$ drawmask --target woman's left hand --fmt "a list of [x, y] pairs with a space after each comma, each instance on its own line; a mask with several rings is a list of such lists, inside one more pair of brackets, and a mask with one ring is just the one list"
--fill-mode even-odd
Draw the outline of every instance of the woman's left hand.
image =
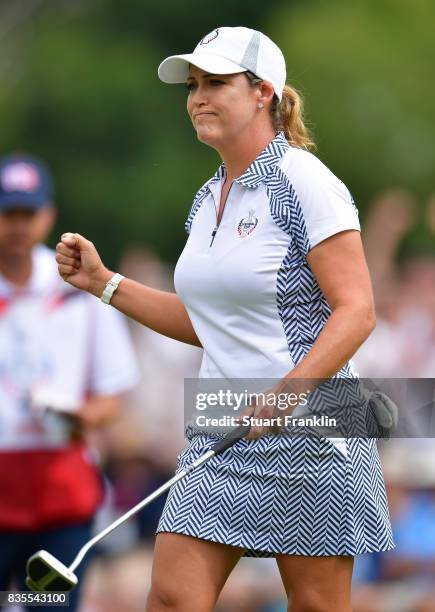
[[275, 402], [268, 401], [263, 398], [275, 398], [277, 394], [276, 389], [270, 389], [260, 394], [262, 397], [257, 398], [256, 402], [248, 405], [237, 420], [243, 425], [243, 417], [249, 417], [251, 423], [251, 428], [249, 434], [244, 438], [251, 440], [270, 434], [278, 434], [282, 426], [280, 422], [283, 420], [282, 411], [278, 410]]

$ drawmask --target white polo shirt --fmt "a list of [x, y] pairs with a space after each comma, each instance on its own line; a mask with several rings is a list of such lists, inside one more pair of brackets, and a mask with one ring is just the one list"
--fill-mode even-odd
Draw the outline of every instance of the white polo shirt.
[[[221, 222], [214, 235], [225, 169], [223, 164], [217, 172], [197, 193], [186, 224], [189, 237], [175, 269], [175, 287], [188, 312], [195, 330], [204, 348], [199, 377], [206, 378], [278, 378], [288, 373], [311, 348], [331, 312], [306, 259], [308, 251], [322, 241], [343, 230], [360, 230], [358, 214], [348, 189], [320, 160], [308, 152], [290, 146], [280, 132], [243, 174], [233, 182], [225, 206]], [[347, 364], [338, 375], [352, 375]]]
[[60, 421], [42, 416], [32, 407], [32, 392], [66, 401], [71, 408], [80, 407], [89, 395], [106, 395], [119, 394], [132, 388], [138, 380], [138, 368], [126, 325], [119, 313], [85, 292], [76, 290], [63, 281], [58, 273], [53, 251], [41, 245], [33, 250], [33, 273], [28, 285], [19, 291], [0, 274], [0, 458], [3, 451], [34, 450], [61, 448], [69, 445], [69, 432], [58, 425]]

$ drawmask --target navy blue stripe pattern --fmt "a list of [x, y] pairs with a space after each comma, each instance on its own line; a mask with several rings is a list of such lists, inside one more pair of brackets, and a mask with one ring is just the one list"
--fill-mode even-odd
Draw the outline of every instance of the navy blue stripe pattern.
[[[178, 533], [245, 548], [244, 556], [273, 557], [278, 553], [314, 556], [353, 555], [394, 548], [383, 481], [377, 476], [381, 471], [376, 448], [372, 449], [366, 445], [362, 448], [358, 439], [350, 439], [347, 458], [326, 438], [304, 437], [269, 436], [253, 441], [243, 440], [195, 471], [171, 488], [157, 531]], [[189, 447], [180, 454], [177, 470], [182, 469], [209, 449], [217, 438], [201, 434], [193, 438]]]
[[[320, 289], [306, 259], [310, 244], [301, 205], [293, 187], [283, 171], [276, 164], [266, 180], [271, 215], [278, 226], [291, 236], [291, 241], [277, 276], [277, 305], [293, 361], [296, 365], [308, 353], [331, 313], [329, 306]], [[353, 376], [348, 363], [339, 372], [339, 376]]]
[[[209, 462], [172, 487], [159, 523], [158, 532], [169, 531], [245, 548], [245, 556], [274, 556], [278, 553], [314, 556], [353, 555], [394, 548], [383, 478], [375, 439], [348, 438], [346, 456], [328, 439], [317, 437], [266, 436], [254, 441], [243, 440]], [[329, 316], [330, 310], [305, 259], [310, 246], [301, 205], [292, 186], [277, 164], [289, 148], [283, 134], [279, 135], [237, 181], [246, 187], [252, 189], [265, 182], [269, 199], [271, 215], [277, 225], [291, 237], [290, 245], [277, 275], [277, 306], [292, 359], [296, 364], [306, 355]], [[179, 456], [177, 470], [182, 469], [210, 448], [217, 436], [197, 435], [192, 438], [189, 446]], [[339, 387], [338, 405], [352, 406], [358, 393], [357, 382], [349, 366], [344, 366], [337, 376], [346, 384]], [[222, 165], [215, 176], [197, 194], [186, 224], [188, 232], [212, 181], [221, 179], [225, 170]], [[337, 392], [327, 388], [317, 400], [313, 398], [311, 409], [316, 412], [317, 404], [337, 406]]]
[[185, 225], [185, 229], [188, 234], [190, 234], [192, 223], [196, 214], [204, 200], [210, 192], [209, 187], [213, 184], [219, 181], [223, 178], [225, 171], [223, 163], [218, 169], [214, 176], [204, 184], [196, 194], [187, 219]]

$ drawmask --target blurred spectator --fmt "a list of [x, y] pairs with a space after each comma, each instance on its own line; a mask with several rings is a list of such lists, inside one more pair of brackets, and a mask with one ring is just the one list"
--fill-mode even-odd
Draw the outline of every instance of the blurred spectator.
[[[59, 277], [53, 252], [41, 244], [51, 231], [55, 218], [52, 179], [44, 163], [29, 155], [16, 154], [0, 159], [0, 503], [0, 590], [7, 590], [13, 581], [20, 590], [24, 590], [25, 564], [28, 557], [40, 549], [46, 549], [68, 566], [81, 546], [90, 538], [92, 518], [102, 499], [102, 482], [95, 460], [85, 440], [86, 432], [111, 421], [117, 414], [123, 393], [130, 390], [137, 379], [137, 369], [126, 326], [117, 313], [89, 295], [72, 289]], [[79, 588], [70, 597], [70, 610], [76, 610]], [[79, 584], [88, 559], [78, 569]]]
[[395, 550], [369, 557], [357, 558], [355, 567], [353, 608], [354, 612], [429, 612], [435, 610], [435, 448], [431, 439], [401, 440], [391, 441], [383, 447], [382, 460], [387, 487], [393, 530], [396, 546]]
[[[357, 370], [362, 377], [384, 378], [429, 379], [409, 381], [406, 401], [401, 407], [401, 430], [411, 436], [435, 435], [435, 423], [433, 406], [435, 385], [431, 382], [435, 368], [435, 250], [431, 244], [434, 239], [424, 241], [402, 250], [401, 261], [397, 262], [400, 245], [407, 244], [407, 235], [414, 224], [412, 220], [415, 216], [415, 203], [411, 195], [404, 191], [396, 189], [386, 191], [374, 200], [368, 220], [364, 240], [377, 300], [377, 327], [354, 357]], [[432, 218], [434, 205], [430, 203], [426, 217]]]
[[[386, 482], [396, 549], [379, 555], [358, 557], [355, 562], [353, 612], [430, 612], [435, 610], [435, 451], [432, 437], [434, 433], [435, 311], [435, 250], [432, 245], [433, 239], [420, 242], [404, 252], [399, 261], [398, 252], [409, 236], [416, 214], [416, 206], [412, 195], [400, 190], [389, 190], [374, 200], [366, 226], [364, 241], [376, 295], [378, 320], [376, 329], [354, 357], [356, 367], [362, 377], [416, 379], [406, 383], [406, 405], [401, 406], [401, 419], [406, 421], [406, 429], [414, 439], [394, 439], [383, 444], [380, 449]], [[435, 234], [435, 198], [431, 198], [426, 209], [426, 227], [421, 234], [428, 230]]]
[[378, 313], [387, 318], [394, 317], [396, 296], [398, 285], [398, 277], [395, 260], [400, 242], [405, 234], [412, 228], [415, 222], [415, 211], [416, 205], [414, 197], [408, 192], [402, 189], [396, 188], [383, 191], [371, 203], [368, 216], [364, 227], [363, 238], [368, 266], [370, 270]]
[[[363, 237], [375, 295], [377, 311], [377, 327], [353, 358], [361, 377], [388, 378], [409, 378], [432, 377], [435, 366], [435, 249], [428, 240], [426, 244], [405, 253], [399, 265], [397, 257], [401, 243], [415, 224], [416, 206], [413, 196], [404, 190], [392, 189], [384, 192], [374, 200], [371, 207]], [[432, 219], [435, 214], [433, 200], [429, 202], [427, 218]]]

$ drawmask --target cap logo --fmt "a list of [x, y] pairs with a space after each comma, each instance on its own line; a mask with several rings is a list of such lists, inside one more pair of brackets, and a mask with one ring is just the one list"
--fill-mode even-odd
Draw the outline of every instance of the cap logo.
[[17, 162], [4, 167], [1, 172], [1, 181], [2, 187], [5, 192], [12, 192], [16, 191], [23, 192], [33, 192], [37, 190], [40, 184], [40, 178], [38, 173], [34, 166], [24, 162]]
[[202, 45], [208, 44], [209, 43], [217, 37], [219, 33], [219, 29], [217, 28], [210, 33], [205, 36], [200, 42], [199, 44]]

